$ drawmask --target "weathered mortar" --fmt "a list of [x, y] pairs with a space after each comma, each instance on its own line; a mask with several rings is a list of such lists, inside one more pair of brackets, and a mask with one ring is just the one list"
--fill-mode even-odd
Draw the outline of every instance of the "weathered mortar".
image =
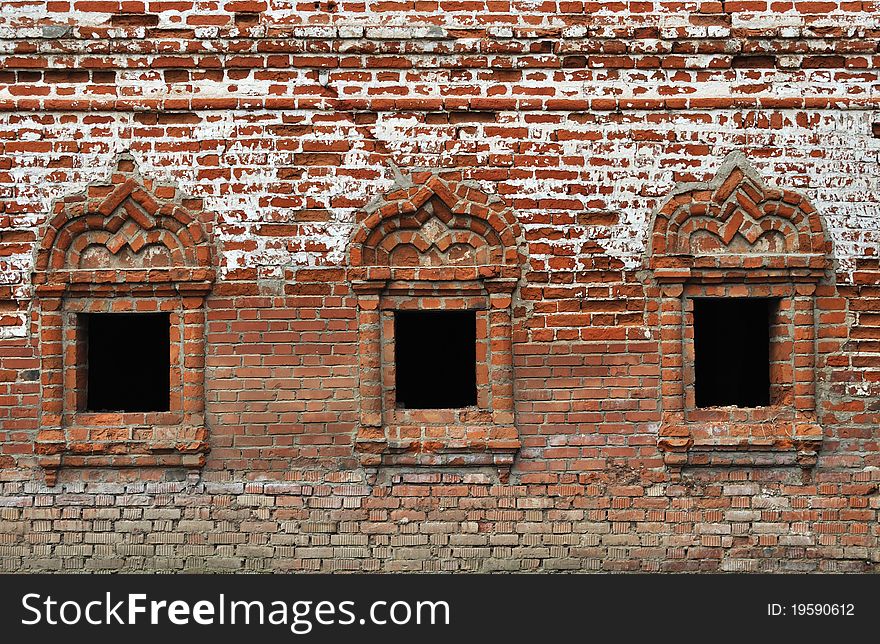
[[[877, 427], [880, 422], [880, 231], [877, 49], [880, 18], [872, 6], [846, 2], [644, 4], [446, 2], [319, 6], [312, 10], [279, 1], [201, 3], [184, 12], [128, 3], [79, 1], [56, 13], [44, 3], [7, 3], [0, 17], [0, 398], [0, 560], [5, 570], [665, 570], [868, 571], [880, 560]], [[211, 450], [201, 471], [151, 467], [60, 468], [58, 486], [46, 487], [35, 449], [42, 402], [40, 324], [32, 275], [49, 216], [58, 200], [107, 183], [120, 154], [132, 156], [142, 178], [202, 199], [202, 222], [210, 226], [218, 279], [206, 303], [204, 406]], [[711, 180], [731, 151], [741, 151], [766, 185], [802, 194], [819, 213], [832, 246], [828, 273], [816, 290], [816, 417], [824, 436], [816, 467], [735, 465], [685, 468], [678, 481], [660, 454], [660, 298], [645, 255], [654, 213], [681, 184]], [[361, 412], [358, 303], [348, 271], [356, 227], [389, 192], [416, 186], [419, 172], [461, 172], [461, 183], [504, 201], [522, 229], [523, 276], [511, 302], [516, 421], [521, 446], [507, 483], [491, 468], [381, 469], [375, 484], [359, 462], [355, 445]]]

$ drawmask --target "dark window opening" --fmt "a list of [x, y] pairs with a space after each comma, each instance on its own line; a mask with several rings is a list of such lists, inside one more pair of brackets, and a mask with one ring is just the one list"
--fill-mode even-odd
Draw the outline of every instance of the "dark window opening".
[[746, 407], [768, 406], [770, 401], [770, 320], [775, 300], [760, 298], [734, 298], [730, 299], [694, 299], [695, 390], [697, 407], [729, 406]]
[[396, 383], [396, 405], [401, 408], [424, 409], [456, 408], [477, 405], [476, 381], [476, 311], [396, 311], [394, 319]]
[[84, 328], [87, 345], [87, 394], [86, 411], [148, 412], [169, 410], [170, 394], [170, 314], [120, 314], [83, 314], [80, 321]]

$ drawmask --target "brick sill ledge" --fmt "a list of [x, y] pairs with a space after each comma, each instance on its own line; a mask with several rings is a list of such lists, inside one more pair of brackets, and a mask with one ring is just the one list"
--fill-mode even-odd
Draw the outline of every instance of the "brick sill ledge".
[[457, 426], [449, 428], [462, 437], [453, 438], [448, 436], [424, 437], [425, 430], [435, 432], [439, 429], [433, 426], [394, 426], [376, 427], [362, 426], [356, 439], [356, 447], [360, 462], [367, 472], [368, 478], [374, 481], [381, 467], [425, 467], [430, 468], [453, 467], [492, 467], [498, 470], [499, 479], [504, 483], [508, 480], [515, 457], [521, 446], [516, 427], [512, 425], [477, 425], [466, 427]]
[[[206, 427], [201, 426], [161, 426], [161, 436], [138, 439], [107, 441], [71, 441], [58, 436], [59, 430], [40, 430], [35, 447], [39, 465], [44, 469], [47, 486], [55, 485], [59, 468], [64, 467], [78, 468], [103, 467], [138, 467], [185, 468], [193, 473], [205, 466], [206, 454], [210, 451]], [[64, 428], [68, 431], [78, 428]], [[86, 430], [95, 428], [80, 428]]]
[[658, 447], [662, 453], [666, 466], [675, 474], [680, 474], [682, 467], [745, 466], [763, 466], [767, 467], [796, 466], [806, 469], [815, 466], [823, 439], [823, 431], [813, 418], [797, 413], [794, 419], [747, 423], [733, 422], [685, 422], [679, 413], [664, 420], [658, 436]]

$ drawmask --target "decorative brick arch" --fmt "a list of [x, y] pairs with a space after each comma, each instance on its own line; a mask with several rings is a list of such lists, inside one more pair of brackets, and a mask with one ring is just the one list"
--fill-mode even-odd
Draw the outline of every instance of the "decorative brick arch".
[[[733, 153], [725, 160], [714, 179], [708, 182], [680, 186], [654, 215], [647, 263], [659, 288], [662, 405], [663, 417], [657, 442], [667, 464], [674, 472], [687, 465], [815, 465], [823, 434], [816, 415], [815, 386], [816, 343], [815, 336], [816, 287], [825, 277], [832, 249], [819, 215], [806, 198], [792, 191], [768, 188], [741, 153]], [[694, 391], [694, 299], [736, 297], [765, 298], [775, 303], [770, 321], [770, 405], [758, 407], [696, 407]]]
[[[213, 279], [213, 254], [202, 226], [189, 210], [178, 202], [182, 199], [173, 188], [160, 187], [158, 191], [165, 197], [160, 201], [133, 177], [134, 165], [130, 159], [124, 158], [117, 163], [117, 170], [109, 185], [92, 185], [85, 195], [72, 195], [56, 204], [54, 216], [48, 222], [35, 264], [37, 283], [57, 283], [70, 280], [81, 281], [90, 275], [80, 272], [116, 267], [113, 281], [157, 281], [160, 276], [176, 282]], [[144, 276], [124, 272], [128, 269], [165, 269], [170, 272]], [[104, 256], [88, 252], [94, 249], [107, 251]], [[148, 253], [151, 248], [160, 249], [155, 253]]]
[[[72, 194], [56, 202], [37, 253], [34, 277], [41, 357], [41, 419], [35, 449], [49, 484], [54, 484], [60, 467], [144, 466], [201, 468], [208, 448], [204, 414], [205, 301], [215, 278], [212, 247], [197, 214], [202, 201], [182, 195], [175, 187], [141, 180], [131, 156], [120, 157], [109, 181], [92, 184], [82, 193]], [[168, 315], [171, 359], [169, 411], [151, 412], [95, 412], [85, 409], [85, 320], [90, 313], [160, 312]], [[132, 345], [119, 349], [126, 352], [137, 346], [137, 338], [131, 338]]]
[[522, 232], [515, 217], [501, 200], [490, 201], [489, 195], [455, 180], [419, 172], [412, 177], [416, 181], [425, 181], [420, 185], [395, 191], [389, 194], [367, 214], [352, 237], [351, 262], [352, 267], [381, 266], [415, 267], [496, 266], [498, 276], [518, 276], [522, 259], [518, 243]]
[[803, 267], [822, 269], [830, 246], [819, 214], [804, 197], [793, 191], [768, 188], [741, 153], [733, 153], [728, 158], [710, 183], [682, 185], [656, 213], [652, 229], [650, 249], [651, 266], [656, 269], [708, 266], [710, 258], [717, 258], [725, 266], [734, 266], [744, 254], [757, 257], [748, 263], [751, 269], [758, 260], [768, 268]]
[[[502, 201], [462, 182], [460, 173], [415, 173], [412, 178], [416, 185], [391, 192], [368, 210], [353, 235], [350, 250], [351, 267], [349, 273], [359, 306], [360, 396], [361, 412], [356, 445], [361, 463], [373, 479], [381, 466], [402, 467], [484, 466], [496, 468], [503, 481], [508, 476], [520, 444], [514, 414], [511, 312], [514, 291], [521, 274], [520, 227], [512, 211]], [[474, 311], [477, 327], [477, 405], [452, 409], [402, 409], [396, 402], [394, 347], [395, 311], [426, 309]]]

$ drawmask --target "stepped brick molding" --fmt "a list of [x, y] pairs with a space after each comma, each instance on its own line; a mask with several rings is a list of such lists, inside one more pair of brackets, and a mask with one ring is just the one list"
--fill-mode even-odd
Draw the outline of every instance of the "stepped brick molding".
[[[0, 9], [0, 565], [3, 571], [669, 571], [872, 572], [880, 563], [880, 21], [876, 3], [729, 1], [628, 3], [459, 0], [294, 3], [284, 0], [13, 2]], [[734, 353], [752, 348], [748, 370], [761, 396], [706, 396], [705, 356], [717, 356], [712, 385], [738, 373]], [[142, 411], [116, 388], [125, 374], [156, 385]], [[706, 333], [729, 310], [747, 311], [750, 323]], [[121, 380], [101, 378], [116, 359]]]
[[[204, 415], [204, 301], [214, 279], [213, 255], [202, 225], [188, 208], [200, 208], [199, 200], [184, 199], [175, 188], [141, 183], [132, 158], [121, 156], [109, 182], [90, 185], [85, 192], [58, 200], [38, 251], [34, 279], [41, 351], [41, 414], [35, 449], [50, 485], [55, 481], [58, 467], [182, 465], [188, 468], [202, 467], [208, 446]], [[169, 312], [171, 327], [170, 407], [168, 412], [96, 412], [85, 410], [84, 322], [81, 313]], [[138, 337], [129, 338], [119, 350], [119, 369], [137, 367], [124, 361], [136, 361]]]
[[742, 153], [734, 153], [727, 159], [711, 182], [682, 186], [661, 208], [655, 217], [651, 240], [652, 266], [656, 275], [666, 278], [685, 275], [687, 271], [726, 268], [772, 271], [800, 268], [823, 272], [829, 247], [819, 215], [804, 197], [791, 191], [767, 188]]
[[[523, 258], [517, 245], [522, 233], [514, 215], [504, 203], [461, 181], [461, 174], [448, 172], [438, 175], [419, 173], [412, 176], [413, 186], [391, 192], [369, 209], [352, 238], [350, 275], [358, 300], [361, 420], [355, 447], [372, 480], [379, 465], [494, 466], [506, 481], [520, 445], [514, 415], [511, 308]], [[394, 352], [394, 311], [411, 310], [476, 310], [477, 332], [477, 405], [458, 409], [402, 409], [396, 404]], [[426, 345], [435, 339], [424, 336]]]
[[[660, 286], [663, 420], [658, 443], [667, 464], [677, 471], [682, 465], [753, 464], [784, 464], [792, 458], [802, 466], [813, 466], [824, 434], [816, 419], [815, 392], [816, 375], [815, 298], [817, 283], [826, 277], [826, 254], [830, 249], [820, 217], [806, 199], [794, 192], [767, 188], [742, 154], [734, 153], [724, 162], [712, 182], [682, 186], [655, 214], [649, 263]], [[693, 299], [697, 297], [754, 297], [779, 299], [779, 305], [771, 324], [771, 405], [753, 408], [726, 407], [697, 409], [694, 397]]]

